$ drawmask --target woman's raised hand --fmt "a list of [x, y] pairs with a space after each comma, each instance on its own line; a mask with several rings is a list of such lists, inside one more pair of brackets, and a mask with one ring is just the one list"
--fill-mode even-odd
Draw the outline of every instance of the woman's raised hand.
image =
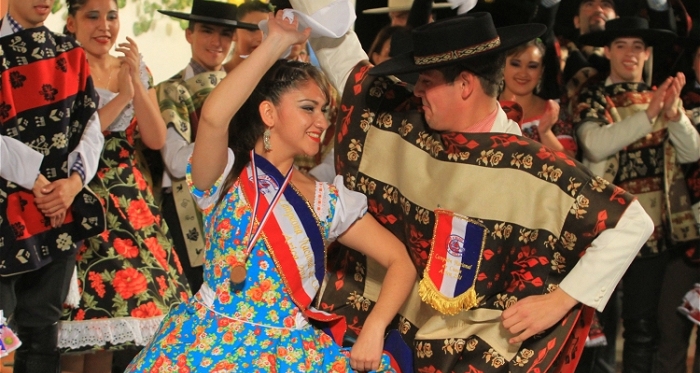
[[141, 57], [139, 52], [138, 47], [134, 40], [127, 36], [127, 42], [119, 43], [115, 50], [124, 54], [124, 56], [119, 58], [122, 64], [126, 64], [129, 68], [132, 81], [133, 84], [140, 84], [140, 73]]
[[292, 19], [284, 16], [284, 11], [278, 11], [275, 16], [270, 16], [268, 20], [268, 37], [275, 35], [283, 36], [286, 43], [290, 45], [301, 43], [305, 43], [311, 32], [311, 28], [306, 28], [305, 30], [299, 31], [299, 23], [297, 18]]

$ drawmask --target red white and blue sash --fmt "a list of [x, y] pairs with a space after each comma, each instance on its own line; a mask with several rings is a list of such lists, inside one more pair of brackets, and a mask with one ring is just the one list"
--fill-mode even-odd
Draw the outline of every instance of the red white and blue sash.
[[478, 305], [475, 287], [485, 241], [488, 229], [482, 224], [474, 220], [446, 210], [435, 210], [436, 220], [432, 246], [423, 278], [419, 285], [419, 296], [427, 303], [437, 310], [445, 314], [455, 314], [461, 311], [468, 310]]
[[[259, 202], [255, 219], [257, 224], [263, 222], [261, 238], [265, 241], [292, 300], [303, 310], [307, 310], [320, 287], [325, 275], [325, 245], [320, 225], [311, 207], [295, 188], [284, 188], [282, 195], [278, 195], [279, 201], [275, 204], [273, 200], [278, 189], [285, 184], [285, 176], [271, 163], [259, 155], [254, 155], [254, 161], [257, 171]], [[253, 168], [249, 164], [243, 171], [240, 179], [243, 192], [249, 202], [256, 201]], [[273, 207], [265, 221], [265, 213], [272, 203]]]

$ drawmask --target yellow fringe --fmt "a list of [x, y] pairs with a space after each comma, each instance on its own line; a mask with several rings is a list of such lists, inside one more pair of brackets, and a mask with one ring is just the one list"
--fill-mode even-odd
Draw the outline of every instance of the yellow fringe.
[[478, 305], [477, 296], [474, 286], [470, 287], [466, 292], [454, 298], [447, 297], [440, 292], [428, 277], [424, 277], [420, 282], [418, 292], [421, 299], [443, 314], [450, 315], [454, 315], [462, 311], [465, 311], [475, 307]]

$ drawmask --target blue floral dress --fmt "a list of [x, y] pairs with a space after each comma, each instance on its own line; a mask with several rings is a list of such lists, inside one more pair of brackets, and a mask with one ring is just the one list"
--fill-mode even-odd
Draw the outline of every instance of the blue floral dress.
[[[234, 287], [230, 280], [230, 267], [244, 260], [242, 245], [252, 214], [237, 182], [229, 191], [221, 203], [216, 203], [219, 197], [219, 188], [233, 164], [233, 155], [230, 149], [228, 163], [223, 175], [211, 189], [206, 191], [191, 189], [196, 201], [204, 211], [204, 225], [206, 248], [204, 270], [204, 286], [191, 301], [174, 308], [165, 319], [154, 339], [131, 363], [126, 372], [352, 372], [348, 357], [330, 336], [308, 324], [300, 308], [293, 302], [263, 239], [258, 240], [246, 264], [247, 278], [242, 284]], [[318, 218], [325, 240], [334, 240], [367, 211], [365, 196], [345, 189], [337, 178], [338, 187], [325, 183], [317, 183], [314, 201], [310, 204]], [[388, 357], [384, 354], [381, 372], [391, 372]]]

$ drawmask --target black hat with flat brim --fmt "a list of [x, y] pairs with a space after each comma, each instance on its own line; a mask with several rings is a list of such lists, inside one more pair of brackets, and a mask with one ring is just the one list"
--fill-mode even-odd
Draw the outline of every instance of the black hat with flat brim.
[[194, 0], [193, 3], [191, 13], [186, 13], [164, 10], [157, 10], [162, 14], [176, 18], [187, 20], [191, 22], [196, 22], [208, 24], [253, 30], [259, 30], [258, 25], [236, 21], [237, 6], [229, 3], [209, 0]]
[[616, 39], [621, 38], [637, 38], [642, 39], [647, 46], [670, 45], [676, 38], [676, 34], [668, 30], [660, 29], [650, 29], [647, 20], [643, 18], [634, 16], [626, 16], [607, 21], [605, 25], [605, 30], [601, 31], [593, 32], [583, 35], [579, 38], [579, 42], [584, 45], [599, 47], [607, 46]]
[[[414, 0], [389, 0], [387, 5], [387, 7], [374, 8], [368, 9], [363, 10], [363, 14], [380, 14], [384, 13], [406, 11], [410, 11]], [[432, 5], [432, 9], [447, 8], [451, 7], [451, 4], [447, 3], [435, 3]]]
[[413, 51], [396, 56], [376, 66], [368, 71], [372, 75], [393, 75], [428, 70], [458, 63], [478, 57], [490, 56], [499, 52], [504, 52], [516, 46], [538, 37], [546, 31], [546, 26], [539, 24], [525, 24], [496, 28], [489, 13], [477, 12], [449, 18], [425, 25], [412, 30], [411, 35]]

